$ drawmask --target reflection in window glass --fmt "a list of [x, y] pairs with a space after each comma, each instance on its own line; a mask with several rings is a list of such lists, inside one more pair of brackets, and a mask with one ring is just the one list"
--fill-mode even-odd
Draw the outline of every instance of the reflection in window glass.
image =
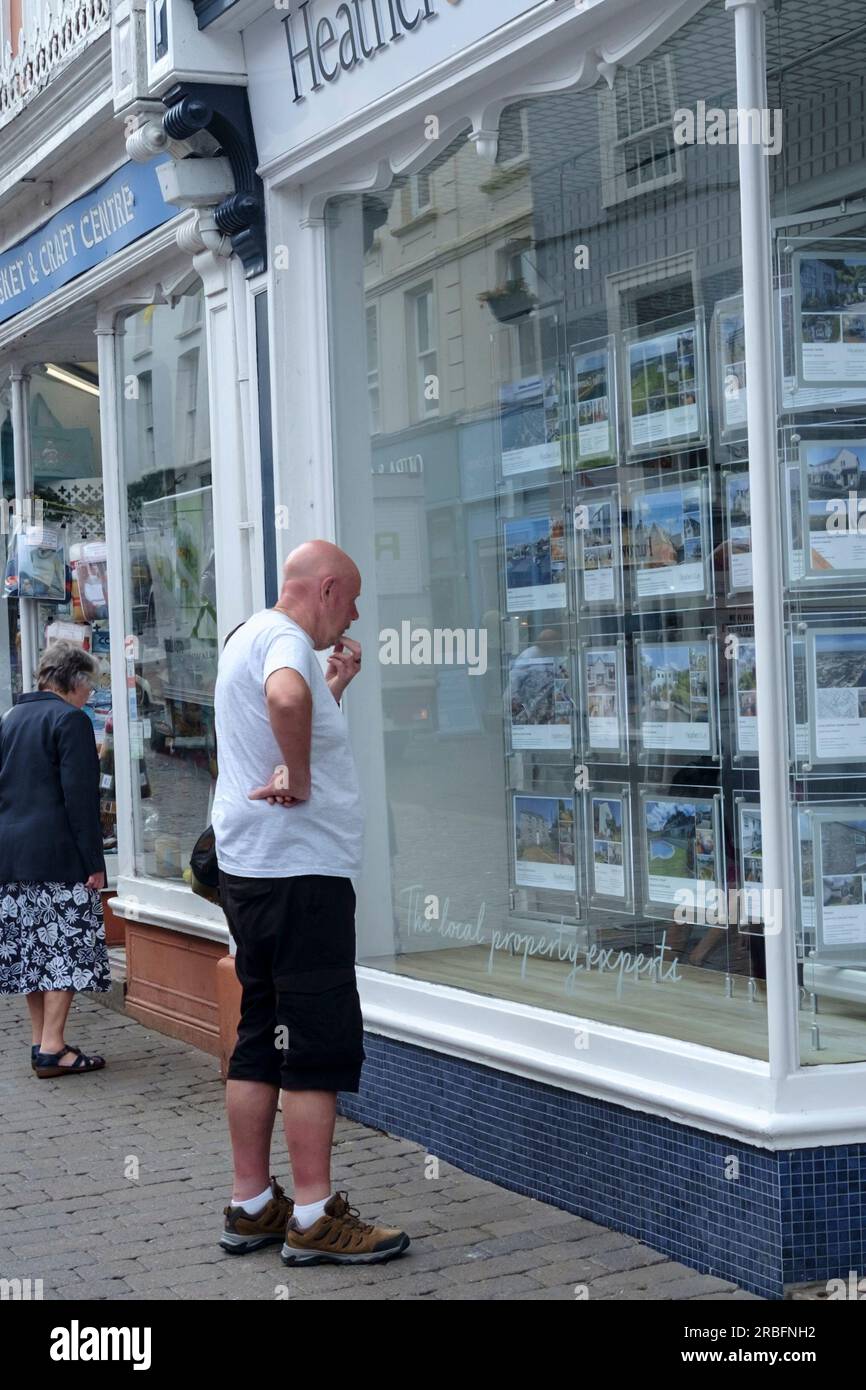
[[[733, 27], [722, 3], [711, 3], [646, 60], [591, 90], [562, 92], [503, 112], [498, 163], [486, 165], [466, 137], [436, 156], [437, 218], [406, 226], [403, 180], [373, 195], [333, 199], [326, 210], [339, 537], [363, 570], [361, 640], [386, 647], [348, 694], [347, 705], [370, 807], [368, 862], [359, 907], [359, 958], [373, 968], [761, 1057], [767, 1056], [763, 924], [737, 894], [754, 883], [760, 843], [749, 810], [759, 787], [748, 722], [751, 595], [740, 565], [730, 581], [723, 481], [728, 469], [748, 475], [748, 443], [736, 410], [719, 417], [710, 339], [715, 307], [742, 293], [736, 147], [672, 146], [676, 105], [735, 105]], [[378, 372], [381, 431], [362, 441], [372, 370]], [[744, 639], [739, 692], [721, 652], [729, 630]], [[376, 360], [358, 361], [357, 343], [373, 346], [369, 313], [376, 304]], [[718, 922], [731, 891], [732, 916]]]
[[134, 806], [136, 872], [163, 878], [181, 879], [196, 838], [208, 822], [210, 798], [216, 771], [213, 708], [217, 639], [212, 492], [207, 384], [199, 287], [176, 306], [150, 306], [141, 312], [150, 318], [149, 339], [134, 329], [141, 314], [132, 315], [121, 343], [120, 381], [135, 385], [122, 396], [123, 455], [129, 540], [127, 586], [127, 665]]
[[[781, 114], [782, 154], [768, 160], [777, 236], [773, 249], [776, 284], [777, 373], [780, 379], [779, 466], [785, 517], [784, 553], [791, 763], [791, 814], [798, 870], [797, 911], [802, 1065], [815, 1065], [866, 1058], [866, 649], [866, 536], [862, 516], [866, 505], [866, 221], [861, 209], [866, 44], [862, 7], [853, 0], [830, 0], [819, 9], [783, 6], [768, 24], [768, 106]], [[848, 200], [856, 212], [841, 221], [836, 213]]]

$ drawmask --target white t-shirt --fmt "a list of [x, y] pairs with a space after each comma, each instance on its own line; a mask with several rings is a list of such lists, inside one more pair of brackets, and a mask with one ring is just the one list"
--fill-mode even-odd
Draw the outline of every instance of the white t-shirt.
[[[215, 692], [218, 777], [212, 814], [218, 861], [222, 871], [244, 877], [274, 878], [313, 874], [343, 877], [358, 876], [362, 864], [363, 811], [357, 774], [344, 717], [327, 684], [309, 635], [286, 615], [269, 608], [254, 615], [230, 638], [220, 657]], [[283, 758], [268, 719], [265, 686], [270, 675], [284, 667], [300, 672], [312, 693], [311, 794], [307, 801], [287, 807], [249, 798], [248, 792], [269, 782]]]

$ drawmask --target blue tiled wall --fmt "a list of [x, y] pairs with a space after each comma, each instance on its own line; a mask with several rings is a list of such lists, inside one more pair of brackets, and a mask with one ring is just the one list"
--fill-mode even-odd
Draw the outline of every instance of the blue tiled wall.
[[866, 1257], [863, 1223], [866, 1205], [866, 1145], [772, 1153], [686, 1126], [377, 1035], [365, 1034], [366, 1061], [360, 1094], [339, 1096], [342, 1114], [425, 1145], [428, 1152], [484, 1178], [626, 1232], [695, 1269], [726, 1278], [769, 1298], [781, 1298], [785, 1284], [847, 1275], [850, 1269], [863, 1270]]

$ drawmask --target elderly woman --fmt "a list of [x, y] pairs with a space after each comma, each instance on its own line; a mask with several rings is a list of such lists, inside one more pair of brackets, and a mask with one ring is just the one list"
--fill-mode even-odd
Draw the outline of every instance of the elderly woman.
[[106, 991], [111, 984], [99, 892], [106, 885], [100, 819], [98, 758], [92, 724], [84, 711], [99, 664], [71, 641], [56, 641], [45, 650], [37, 675], [38, 692], [22, 695], [17, 704], [0, 719], [0, 994], [25, 994], [32, 1026], [31, 1064], [38, 1078], [79, 1075], [105, 1067], [103, 1057], [87, 1056], [64, 1040], [64, 1028], [75, 991]]

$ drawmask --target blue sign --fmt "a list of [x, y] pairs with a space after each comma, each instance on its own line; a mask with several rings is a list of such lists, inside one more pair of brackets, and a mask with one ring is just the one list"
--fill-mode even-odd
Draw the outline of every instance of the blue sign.
[[0, 255], [0, 322], [4, 322], [177, 214], [177, 209], [164, 203], [155, 171], [169, 156], [144, 164], [128, 162], [96, 188], [74, 201], [25, 239]]

